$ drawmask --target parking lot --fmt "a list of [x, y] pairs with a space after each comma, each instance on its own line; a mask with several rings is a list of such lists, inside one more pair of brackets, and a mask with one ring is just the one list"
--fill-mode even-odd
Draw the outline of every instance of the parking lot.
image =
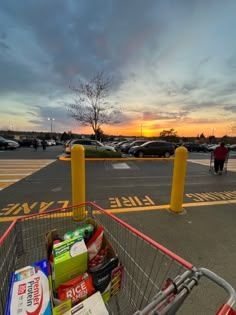
[[[162, 160], [158, 161], [148, 160], [101, 161], [86, 161], [86, 200], [93, 201], [184, 258], [199, 267], [203, 266], [211, 269], [236, 286], [236, 281], [235, 277], [236, 269], [234, 262], [236, 257], [235, 232], [235, 223], [236, 215], [235, 208], [236, 198], [235, 159], [231, 158], [230, 169], [226, 176], [214, 176], [209, 173], [209, 153], [190, 153], [187, 168], [184, 198], [184, 212], [180, 215], [176, 215], [170, 212], [169, 208], [173, 168], [173, 160]], [[44, 153], [41, 149], [35, 153], [30, 147], [11, 152], [5, 151], [0, 153], [0, 162], [4, 165], [5, 161], [13, 163], [20, 160], [29, 168], [30, 164], [26, 160], [52, 161], [28, 175], [0, 191], [0, 210], [1, 232], [8, 226], [12, 219], [27, 214], [35, 213], [66, 206], [71, 204], [71, 175], [70, 162], [57, 160], [58, 155], [62, 152], [62, 147], [49, 147]], [[212, 294], [204, 300], [204, 312], [197, 309], [191, 310], [191, 304], [195, 298], [201, 305], [205, 292], [191, 296], [183, 314], [211, 314], [213, 305], [216, 299], [222, 299], [223, 295], [220, 291], [214, 289]], [[205, 283], [200, 287], [209, 290], [212, 286]]]

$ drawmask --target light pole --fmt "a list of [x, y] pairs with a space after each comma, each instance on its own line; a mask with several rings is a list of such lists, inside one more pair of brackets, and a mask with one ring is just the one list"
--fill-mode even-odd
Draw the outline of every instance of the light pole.
[[52, 125], [52, 121], [55, 121], [55, 118], [48, 118], [49, 121], [50, 119], [51, 125], [51, 139], [52, 137], [52, 129], [53, 131]]
[[216, 128], [211, 128], [212, 132], [212, 136], [214, 136], [214, 132]]

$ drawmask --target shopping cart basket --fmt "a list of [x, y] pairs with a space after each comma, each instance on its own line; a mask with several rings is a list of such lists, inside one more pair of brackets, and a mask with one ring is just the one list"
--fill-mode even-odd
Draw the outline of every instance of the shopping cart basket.
[[4, 314], [6, 303], [10, 274], [17, 269], [31, 264], [45, 258], [45, 235], [49, 230], [58, 229], [62, 235], [68, 231], [84, 225], [85, 223], [72, 220], [73, 209], [80, 207], [86, 208], [86, 218], [94, 218], [99, 225], [104, 226], [104, 232], [117, 254], [124, 267], [121, 289], [118, 294], [112, 297], [107, 305], [110, 314], [119, 315], [126, 315], [176, 314], [193, 288], [197, 285], [203, 276], [224, 289], [229, 296], [227, 300], [216, 314], [236, 314], [236, 294], [233, 288], [226, 281], [207, 269], [196, 268], [183, 259], [138, 231], [118, 218], [93, 203], [89, 202], [84, 204], [50, 211], [24, 217], [13, 222], [0, 240], [0, 279], [1, 283], [0, 292], [0, 315]]
[[[214, 153], [213, 151], [211, 152], [210, 161], [209, 171], [212, 175], [213, 174], [215, 173], [214, 164]], [[225, 174], [227, 174], [227, 168], [229, 157], [229, 151], [225, 160], [223, 171], [222, 173]]]

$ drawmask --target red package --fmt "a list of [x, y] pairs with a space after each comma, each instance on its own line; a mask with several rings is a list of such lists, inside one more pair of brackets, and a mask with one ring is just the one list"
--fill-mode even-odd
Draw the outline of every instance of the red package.
[[99, 227], [96, 232], [89, 241], [86, 245], [88, 250], [89, 260], [90, 261], [98, 254], [101, 249], [102, 245], [104, 229], [103, 227]]
[[91, 260], [89, 262], [89, 271], [96, 270], [98, 270], [104, 263], [106, 259], [108, 250], [109, 249], [107, 245], [105, 248], [100, 250], [98, 254]]
[[84, 273], [84, 274], [77, 277], [59, 286], [57, 291], [58, 295], [58, 298], [63, 301], [70, 298], [72, 301], [72, 305], [74, 305], [83, 300], [91, 295], [95, 292], [95, 289], [92, 282], [92, 277], [89, 273]]

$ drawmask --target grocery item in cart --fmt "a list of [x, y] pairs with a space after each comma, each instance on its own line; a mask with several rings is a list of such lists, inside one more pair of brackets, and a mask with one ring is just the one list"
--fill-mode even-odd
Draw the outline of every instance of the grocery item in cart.
[[[53, 290], [55, 291], [59, 286], [59, 285], [64, 283], [82, 274], [87, 270], [88, 263], [88, 257], [87, 248], [83, 239], [79, 236], [53, 245], [52, 249], [53, 257], [53, 262], [51, 262], [52, 276]], [[58, 234], [56, 230], [54, 230], [46, 234], [46, 244], [47, 248], [51, 246], [51, 242], [53, 242], [53, 233]], [[49, 255], [48, 259], [51, 257]]]
[[104, 232], [104, 228], [101, 226], [99, 226], [95, 233], [86, 245], [88, 250], [89, 261], [90, 261], [98, 254], [102, 247], [103, 237]]
[[90, 271], [93, 280], [93, 284], [96, 290], [100, 291], [102, 293], [104, 292], [110, 283], [111, 279], [112, 270], [116, 268], [118, 266], [119, 262], [119, 261], [118, 257], [114, 257], [110, 259], [103, 267], [96, 271]]
[[[181, 313], [181, 305], [186, 303], [186, 298], [191, 295], [192, 290], [198, 285], [200, 291], [200, 295], [194, 295], [187, 304], [187, 314], [207, 314], [222, 302], [222, 306], [217, 315], [236, 314], [236, 293], [234, 288], [225, 280], [211, 271], [204, 268], [198, 268], [138, 231], [117, 217], [94, 204], [90, 202], [82, 205], [83, 209], [89, 205], [92, 209], [88, 208], [86, 221], [96, 221], [98, 226], [104, 226], [104, 234], [102, 247], [112, 244], [109, 250], [113, 250], [115, 256], [122, 260], [124, 267], [120, 266], [112, 270], [110, 290], [102, 294], [102, 299], [106, 302], [103, 297], [119, 290], [119, 283], [123, 274], [124, 280], [121, 286], [121, 292], [107, 303], [110, 312], [115, 315], [134, 314], [149, 314], [154, 310], [162, 314], [172, 314]], [[42, 259], [46, 256], [42, 249], [45, 244], [45, 239], [39, 237], [38, 231], [45, 234], [56, 227], [68, 230], [73, 230], [75, 222], [72, 218], [68, 219], [68, 214], [72, 207], [53, 210], [19, 218], [17, 221], [13, 222], [0, 240], [0, 290], [0, 315], [4, 315], [9, 299], [7, 294], [10, 280], [9, 272], [14, 272], [14, 266], [30, 266], [35, 253]], [[58, 305], [63, 312], [52, 315], [84, 315], [86, 309], [82, 307], [92, 296], [73, 307], [74, 314], [69, 309], [65, 310], [64, 305]], [[29, 269], [24, 271], [17, 279], [22, 279], [31, 275], [33, 271]], [[168, 278], [173, 280], [162, 288]], [[219, 294], [219, 288], [226, 290], [223, 294]], [[94, 314], [98, 315], [98, 309], [96, 305]], [[99, 315], [107, 315], [104, 309]], [[206, 280], [210, 281], [211, 285], [206, 285]], [[77, 309], [79, 304], [81, 308], [81, 312]], [[215, 284], [216, 292], [211, 284]], [[96, 303], [91, 303], [92, 307]]]
[[91, 260], [90, 259], [88, 267], [90, 271], [95, 271], [101, 268], [105, 263], [107, 259], [107, 255], [109, 250], [109, 248], [107, 245], [105, 248], [100, 250], [98, 254]]
[[42, 260], [32, 265], [18, 270], [12, 273], [10, 283], [8, 295], [8, 300], [5, 315], [33, 314], [36, 315], [51, 315], [51, 311], [50, 294], [48, 276], [48, 264], [47, 260]]
[[103, 300], [101, 296], [100, 292], [97, 292], [91, 296], [75, 306], [69, 311], [64, 314], [65, 315], [88, 315], [86, 314], [93, 315], [109, 315]]
[[92, 277], [89, 273], [84, 273], [84, 274], [77, 277], [59, 286], [57, 292], [58, 298], [61, 300], [71, 299], [72, 303], [73, 306], [91, 295], [95, 292], [95, 289], [92, 282]]
[[85, 226], [81, 227], [79, 227], [75, 230], [73, 232], [69, 231], [64, 234], [64, 240], [70, 239], [74, 237], [79, 236], [83, 237], [86, 244], [89, 241], [93, 234], [94, 230], [94, 226], [91, 224], [86, 224]]

